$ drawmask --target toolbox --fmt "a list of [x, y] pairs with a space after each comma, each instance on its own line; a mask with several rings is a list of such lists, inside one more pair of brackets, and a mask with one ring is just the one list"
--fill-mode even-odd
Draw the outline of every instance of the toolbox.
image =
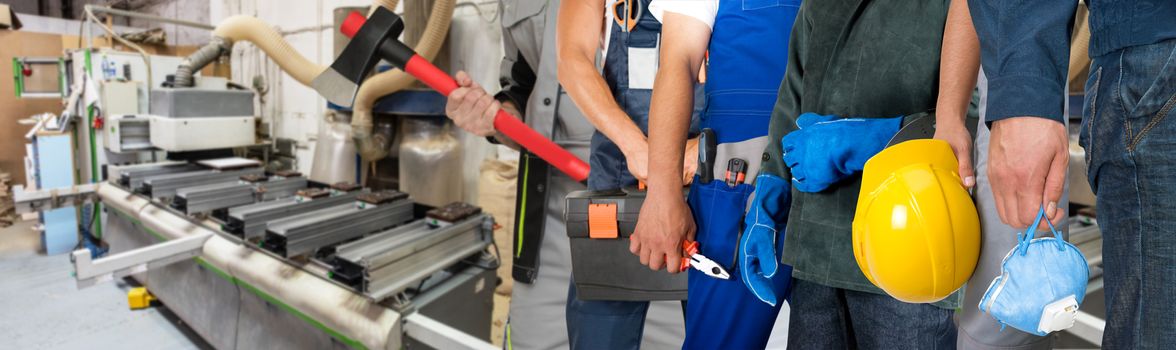
[[685, 300], [687, 295], [687, 273], [670, 274], [663, 270], [654, 271], [641, 264], [638, 257], [629, 251], [629, 237], [634, 231], [640, 210], [645, 198], [645, 192], [634, 189], [604, 191], [575, 191], [566, 196], [565, 219], [571, 250], [574, 281], [578, 297], [583, 300], [609, 300], [632, 301], [665, 300]]

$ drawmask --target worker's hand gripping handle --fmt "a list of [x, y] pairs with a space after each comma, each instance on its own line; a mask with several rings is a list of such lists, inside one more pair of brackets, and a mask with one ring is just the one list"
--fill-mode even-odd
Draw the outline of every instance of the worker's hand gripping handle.
[[[495, 116], [494, 128], [530, 152], [536, 155], [576, 181], [583, 181], [587, 179], [589, 171], [589, 165], [539, 133], [505, 111], [500, 109]], [[380, 47], [380, 53], [384, 58], [446, 97], [458, 86], [455, 80], [449, 75], [418, 55], [405, 45], [397, 40], [386, 40]], [[345, 21], [340, 29], [343, 34], [350, 38], [360, 31], [367, 18], [357, 12], [352, 12]]]

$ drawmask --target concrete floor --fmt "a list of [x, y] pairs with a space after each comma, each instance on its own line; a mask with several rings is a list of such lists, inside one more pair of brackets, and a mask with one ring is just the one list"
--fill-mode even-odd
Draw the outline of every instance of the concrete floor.
[[5, 314], [0, 319], [0, 348], [21, 349], [98, 349], [121, 348], [182, 349], [205, 349], [212, 348], [163, 307], [133, 311], [128, 309], [126, 293], [133, 286], [124, 281], [102, 284], [81, 290], [77, 289], [68, 255], [45, 256], [41, 247], [39, 234], [33, 230], [33, 222], [25, 221], [0, 230], [0, 277], [0, 310]]

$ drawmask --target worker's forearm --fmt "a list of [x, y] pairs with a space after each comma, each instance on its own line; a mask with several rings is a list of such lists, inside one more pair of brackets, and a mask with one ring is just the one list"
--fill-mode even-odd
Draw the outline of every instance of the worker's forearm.
[[595, 60], [603, 27], [603, 0], [562, 1], [557, 22], [557, 33], [558, 77], [561, 84], [577, 106], [594, 126], [626, 153], [633, 151], [638, 146], [644, 146], [646, 140], [644, 134], [615, 101], [611, 91], [605, 81], [596, 68]]
[[710, 35], [710, 27], [696, 20], [673, 12], [667, 12], [663, 22], [663, 44], [659, 70], [655, 79], [650, 111], [649, 140], [649, 169], [648, 182], [650, 194], [674, 196], [680, 196], [680, 190], [683, 185], [683, 163], [694, 159], [684, 159], [685, 141], [693, 113], [695, 82], [705, 54]]
[[963, 1], [953, 1], [949, 8], [947, 21], [945, 27], [941, 54], [939, 90], [936, 115], [939, 125], [963, 126], [964, 121], [976, 82], [980, 64], [980, 48], [976, 32], [973, 26], [967, 2]]
[[640, 129], [618, 105], [604, 79], [597, 71], [593, 63], [581, 53], [570, 53], [561, 49], [559, 68], [559, 80], [573, 101], [593, 126], [621, 148], [621, 150], [627, 152], [634, 148], [634, 143], [645, 143], [646, 138]]
[[684, 159], [685, 143], [693, 109], [694, 99], [693, 74], [685, 65], [674, 67], [661, 67], [655, 81], [651, 104], [649, 132], [649, 159], [648, 184], [650, 193], [673, 193], [680, 196], [680, 190], [683, 185], [682, 170], [684, 161], [694, 161]]
[[684, 159], [685, 142], [694, 108], [694, 84], [706, 53], [711, 32], [708, 25], [687, 16], [667, 11], [663, 20], [662, 54], [659, 63], [659, 70], [655, 79], [650, 111], [649, 160], [648, 185], [651, 196], [679, 196], [683, 181], [682, 175], [683, 163], [694, 159]]

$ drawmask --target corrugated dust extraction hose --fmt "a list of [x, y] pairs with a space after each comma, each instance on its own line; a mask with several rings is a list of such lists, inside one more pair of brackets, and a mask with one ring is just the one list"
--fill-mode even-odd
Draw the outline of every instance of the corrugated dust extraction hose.
[[236, 15], [223, 20], [215, 29], [210, 43], [186, 58], [177, 71], [175, 79], [177, 87], [190, 87], [194, 85], [192, 75], [224, 53], [229, 51], [234, 43], [241, 41], [251, 42], [268, 55], [281, 69], [304, 85], [309, 86], [312, 80], [328, 67], [310, 61], [296, 51], [281, 35], [278, 31], [263, 21], [255, 17], [242, 15]]

